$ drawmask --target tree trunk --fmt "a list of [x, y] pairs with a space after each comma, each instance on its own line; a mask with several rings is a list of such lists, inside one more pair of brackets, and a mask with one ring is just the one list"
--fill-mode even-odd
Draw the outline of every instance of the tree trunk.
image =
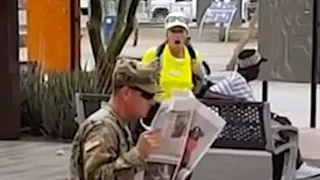
[[135, 48], [138, 44], [139, 34], [139, 29], [138, 24], [137, 22], [134, 26], [134, 36], [133, 45]]
[[87, 24], [89, 35], [91, 46], [93, 52], [94, 60], [97, 68], [97, 64], [101, 64], [103, 60], [104, 52], [105, 51], [101, 36], [101, 25], [102, 13], [102, 9], [101, 5], [100, 0], [90, 0], [91, 14], [89, 21]]
[[116, 25], [114, 30], [108, 43], [107, 48], [104, 55], [104, 59], [102, 63], [98, 65], [99, 70], [98, 72], [99, 82], [100, 82], [99, 86], [102, 87], [103, 92], [109, 92], [109, 88], [111, 83], [111, 78], [113, 69], [116, 62], [116, 58], [121, 52], [133, 29], [136, 20], [135, 16], [137, 8], [139, 4], [139, 0], [132, 0], [129, 4], [129, 0], [120, 0], [117, 11], [117, 16]]
[[249, 22], [249, 27], [247, 32], [245, 36], [243, 36], [237, 45], [231, 58], [229, 62], [226, 66], [226, 70], [231, 71], [229, 70], [234, 70], [236, 65], [236, 61], [238, 54], [242, 51], [244, 47], [248, 42], [252, 36], [255, 28], [255, 24], [257, 23], [258, 19], [258, 7], [255, 11], [254, 15], [250, 21]]

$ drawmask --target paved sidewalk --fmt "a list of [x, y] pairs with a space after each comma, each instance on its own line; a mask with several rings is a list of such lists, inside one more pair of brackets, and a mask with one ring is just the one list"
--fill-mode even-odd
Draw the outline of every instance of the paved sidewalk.
[[[265, 156], [254, 156], [242, 155], [230, 154], [224, 153], [226, 154], [214, 154], [208, 155], [204, 158], [196, 169], [194, 175], [193, 180], [270, 180], [272, 171], [271, 168], [271, 157], [269, 154]], [[320, 160], [308, 160], [308, 163], [315, 166], [320, 166]]]
[[[68, 176], [68, 170], [70, 151], [70, 144], [46, 142], [14, 141], [0, 141], [0, 180], [38, 180], [42, 179], [47, 180], [67, 180]], [[212, 149], [204, 158], [196, 169], [192, 180], [268, 180], [271, 172], [271, 165], [270, 156], [268, 153], [260, 151], [242, 151], [219, 149]], [[301, 147], [303, 156], [307, 159], [307, 162], [320, 167], [320, 141], [318, 140], [320, 137], [320, 130], [310, 130], [306, 129], [301, 131]]]

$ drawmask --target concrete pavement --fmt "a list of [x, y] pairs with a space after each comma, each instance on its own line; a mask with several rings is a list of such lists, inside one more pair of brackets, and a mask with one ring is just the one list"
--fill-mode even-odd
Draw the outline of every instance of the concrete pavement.
[[[0, 141], [0, 180], [38, 180], [42, 179], [49, 180], [68, 180], [68, 171], [70, 152], [70, 144], [61, 143], [26, 141]], [[220, 149], [212, 149], [200, 162], [196, 168], [194, 173], [193, 180], [269, 180], [271, 173], [271, 163], [270, 154], [260, 151], [240, 151]], [[320, 168], [319, 141], [313, 141], [317, 146], [313, 151], [319, 153], [311, 157], [305, 154], [303, 154], [309, 164], [319, 166]], [[302, 152], [307, 152], [303, 146], [302, 144]], [[317, 131], [318, 136], [312, 139], [319, 138], [320, 133]]]

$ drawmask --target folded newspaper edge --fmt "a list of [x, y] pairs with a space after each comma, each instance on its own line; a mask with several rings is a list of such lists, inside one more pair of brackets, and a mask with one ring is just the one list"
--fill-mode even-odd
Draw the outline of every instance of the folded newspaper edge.
[[186, 92], [176, 92], [174, 93], [172, 98], [170, 101], [169, 107], [168, 111], [189, 111], [197, 109], [197, 101], [198, 101], [195, 97], [192, 92], [188, 91]]
[[197, 110], [199, 114], [200, 114], [207, 119], [211, 120], [214, 116], [216, 119], [216, 121], [211, 121], [211, 123], [215, 125], [217, 127], [222, 127], [221, 129], [221, 131], [226, 124], [226, 121], [221, 117], [220, 116], [220, 115], [209, 107], [205, 105], [199, 101], [197, 101], [197, 105], [196, 106], [198, 107]]
[[195, 99], [194, 93], [193, 95], [192, 91], [177, 91], [173, 93], [173, 98], [182, 97], [194, 97]]
[[168, 108], [168, 111], [190, 111], [195, 110], [199, 107], [197, 107], [198, 103], [198, 100], [193, 98], [192, 99], [190, 98], [181, 98], [176, 99], [173, 99], [172, 104], [171, 102]]
[[186, 168], [181, 168], [178, 172], [178, 173], [175, 180], [185, 180], [191, 173], [191, 171]]
[[[190, 111], [195, 110], [198, 108], [199, 102], [195, 97], [192, 92], [188, 91], [186, 92], [182, 91], [184, 92], [175, 92], [172, 99], [167, 101], [162, 102], [159, 108], [160, 109], [167, 106], [167, 104], [169, 104], [168, 108], [166, 111], [170, 112], [171, 111]], [[155, 118], [158, 116], [159, 112], [157, 112], [153, 120], [152, 121], [151, 126], [149, 126], [143, 123], [143, 119], [140, 118], [139, 121], [143, 128], [147, 130], [151, 130], [152, 124], [153, 123]]]
[[155, 155], [150, 155], [152, 156], [148, 157], [147, 162], [158, 163], [172, 164], [176, 164], [179, 163], [180, 159], [180, 158], [172, 156], [163, 155], [159, 154]]

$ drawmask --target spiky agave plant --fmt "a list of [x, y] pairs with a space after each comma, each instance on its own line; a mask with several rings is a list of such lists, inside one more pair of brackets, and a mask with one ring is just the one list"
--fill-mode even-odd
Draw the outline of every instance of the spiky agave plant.
[[21, 124], [22, 128], [26, 128], [25, 127], [29, 128], [30, 126], [32, 135], [40, 135], [41, 133], [41, 128], [42, 122], [40, 110], [41, 108], [41, 93], [43, 90], [42, 85], [43, 79], [42, 81], [41, 73], [38, 71], [26, 71], [28, 72], [22, 74], [20, 71], [20, 83], [21, 105], [20, 103], [21, 111]]
[[45, 74], [38, 70], [33, 73], [29, 73], [23, 82], [22, 89], [26, 96], [23, 108], [23, 112], [26, 112], [25, 116], [33, 128], [39, 130], [44, 135], [56, 139], [62, 139], [67, 140], [72, 138], [77, 128], [77, 124], [73, 121], [76, 114], [74, 99], [75, 92], [98, 93], [102, 91], [98, 88], [95, 73], [82, 71], [60, 72], [46, 72]]

